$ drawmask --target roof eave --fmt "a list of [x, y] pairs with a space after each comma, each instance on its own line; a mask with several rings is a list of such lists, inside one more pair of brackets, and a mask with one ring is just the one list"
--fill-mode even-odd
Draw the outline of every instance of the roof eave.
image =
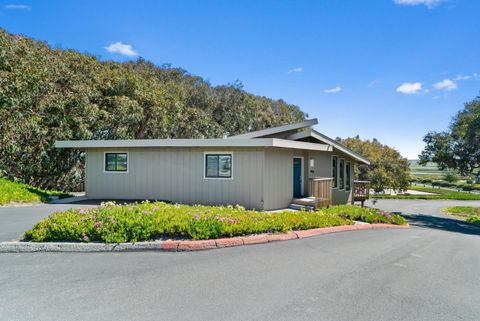
[[233, 140], [227, 139], [169, 139], [147, 140], [89, 140], [67, 141], [55, 141], [55, 148], [72, 148], [76, 149], [97, 148], [137, 148], [166, 147], [189, 148], [210, 148], [219, 147], [223, 148], [242, 147], [271, 147], [327, 151], [331, 151], [331, 146], [327, 144], [317, 144], [273, 138], [262, 138], [258, 139], [237, 139]]
[[316, 118], [308, 120], [298, 123], [290, 124], [261, 130], [232, 136], [228, 137], [230, 139], [248, 139], [261, 137], [290, 131], [310, 127], [314, 125], [318, 124], [318, 120]]
[[288, 137], [288, 139], [296, 140], [307, 137], [312, 137], [325, 143], [330, 144], [335, 148], [346, 154], [350, 156], [359, 162], [363, 163], [370, 166], [370, 161], [364, 157], [358, 154], [327, 136], [316, 131], [312, 129], [309, 129], [304, 131], [294, 134]]

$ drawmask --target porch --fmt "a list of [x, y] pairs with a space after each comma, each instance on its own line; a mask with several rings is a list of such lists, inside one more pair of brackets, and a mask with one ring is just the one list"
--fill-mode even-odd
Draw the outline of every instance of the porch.
[[[292, 201], [291, 208], [298, 209], [303, 208], [309, 210], [314, 210], [332, 205], [332, 184], [333, 178], [329, 177], [316, 177], [309, 179], [308, 186], [307, 197], [299, 198], [294, 198]], [[369, 197], [370, 181], [353, 181], [353, 192], [351, 199], [352, 205], [356, 201], [360, 201], [363, 208], [364, 203]]]

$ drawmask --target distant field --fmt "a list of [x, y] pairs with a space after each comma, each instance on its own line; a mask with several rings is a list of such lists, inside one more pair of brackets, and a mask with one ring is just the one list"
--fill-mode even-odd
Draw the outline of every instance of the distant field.
[[435, 180], [439, 180], [443, 178], [443, 175], [448, 171], [444, 170], [440, 170], [437, 165], [436, 163], [430, 162], [423, 166], [418, 163], [418, 160], [409, 160], [410, 174], [412, 178], [418, 177], [417, 178], [426, 178]]

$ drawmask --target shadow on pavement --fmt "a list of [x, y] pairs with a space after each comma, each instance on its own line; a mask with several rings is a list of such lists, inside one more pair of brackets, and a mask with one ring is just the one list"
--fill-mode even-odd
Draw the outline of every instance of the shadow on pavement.
[[[128, 200], [121, 200], [117, 199], [113, 200], [105, 199], [85, 199], [87, 200], [74, 201], [67, 203], [63, 203], [66, 204], [76, 204], [95, 205], [99, 205], [104, 202], [114, 202], [117, 204], [131, 204], [144, 202], [146, 200], [136, 200], [132, 199]], [[159, 201], [168, 203], [172, 203], [171, 202], [163, 200], [147, 200], [150, 202], [154, 202]]]
[[425, 228], [437, 229], [452, 232], [474, 235], [480, 235], [480, 227], [460, 220], [443, 217], [426, 215], [418, 214], [401, 214], [409, 221], [409, 225], [418, 227]]

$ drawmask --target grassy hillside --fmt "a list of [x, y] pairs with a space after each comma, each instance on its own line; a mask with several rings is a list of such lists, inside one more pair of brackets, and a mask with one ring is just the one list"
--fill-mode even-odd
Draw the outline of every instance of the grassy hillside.
[[441, 180], [448, 171], [439, 169], [436, 163], [430, 162], [425, 165], [420, 165], [417, 160], [409, 160], [410, 176], [413, 178], [424, 179]]
[[60, 198], [67, 197], [70, 195], [65, 193], [56, 191], [47, 191], [24, 184], [20, 183], [13, 182], [3, 178], [0, 178], [0, 205], [4, 205], [8, 204], [12, 202], [24, 203], [47, 202], [50, 195], [51, 196], [57, 196]]

